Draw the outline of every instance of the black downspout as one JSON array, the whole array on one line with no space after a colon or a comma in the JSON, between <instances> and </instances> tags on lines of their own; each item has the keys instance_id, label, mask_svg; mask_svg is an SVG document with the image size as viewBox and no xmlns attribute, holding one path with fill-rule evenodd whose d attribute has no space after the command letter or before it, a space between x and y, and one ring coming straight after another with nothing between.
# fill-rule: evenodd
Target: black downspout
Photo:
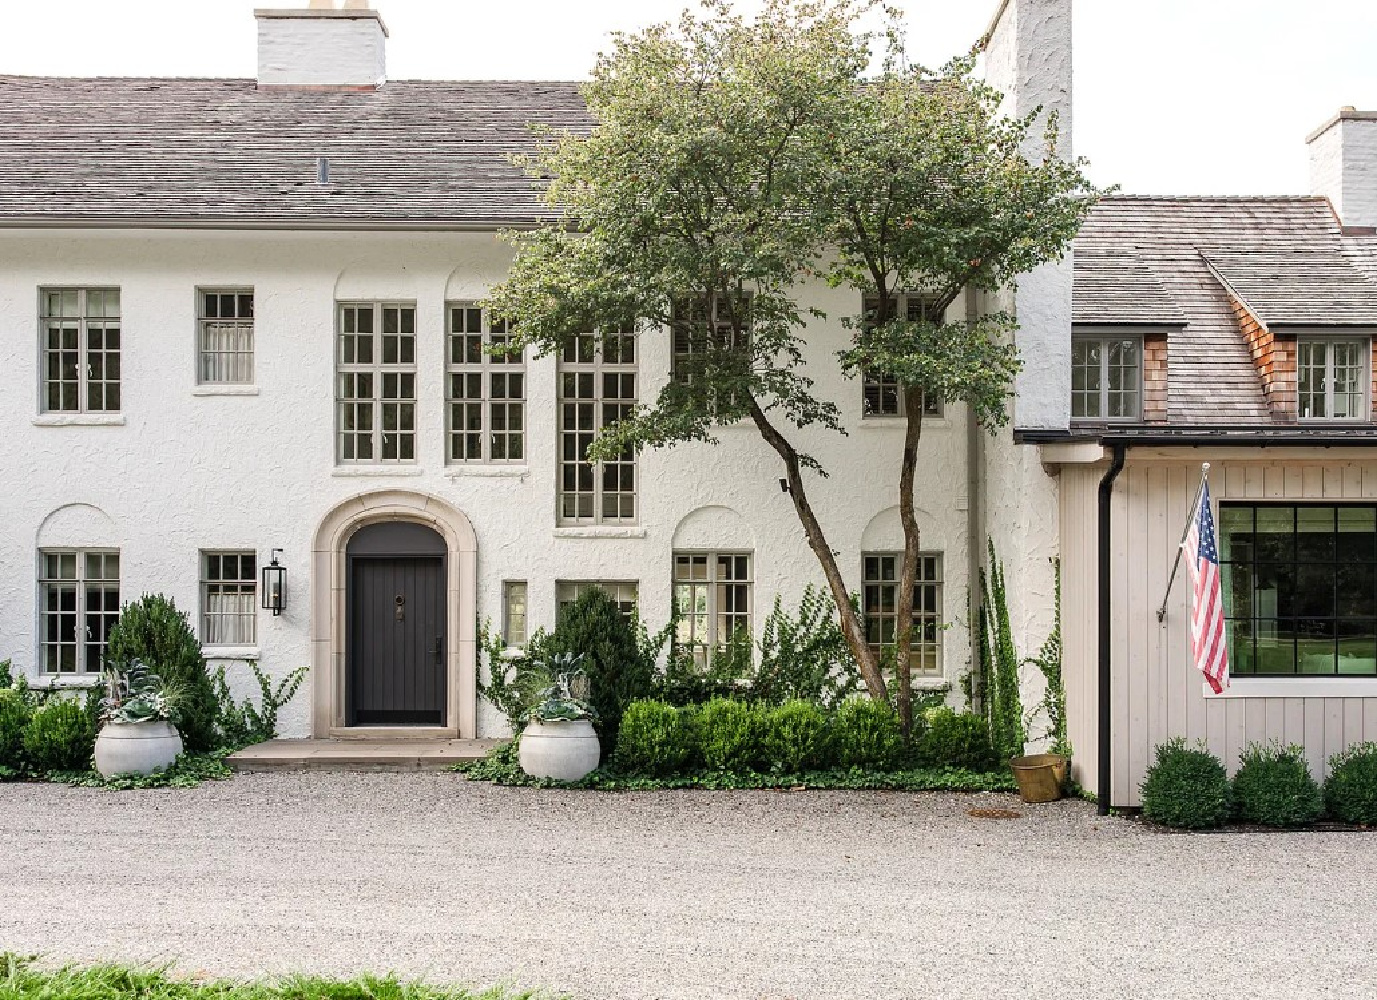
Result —
<instances>
[{"instance_id":1,"label":"black downspout","mask_svg":"<svg viewBox=\"0 0 1377 1000\"><path fill-rule=\"evenodd\" d=\"M1110 696L1111 674L1111 500L1114 482L1124 467L1127 444L1114 443L1111 464L1099 483L1098 504L1098 702L1099 716L1097 797L1100 816L1109 815L1111 802L1110 791L1112 762L1111 741L1111 703Z\"/></svg>"}]
</instances>

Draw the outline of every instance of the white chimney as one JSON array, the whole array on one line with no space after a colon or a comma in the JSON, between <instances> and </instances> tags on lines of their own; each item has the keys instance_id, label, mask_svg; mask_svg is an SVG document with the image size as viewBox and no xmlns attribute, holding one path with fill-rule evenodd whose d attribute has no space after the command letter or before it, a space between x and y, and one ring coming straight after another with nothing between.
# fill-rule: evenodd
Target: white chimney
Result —
<instances>
[{"instance_id":1,"label":"white chimney","mask_svg":"<svg viewBox=\"0 0 1377 1000\"><path fill-rule=\"evenodd\" d=\"M258 85L265 88L276 87L319 89L377 89L385 82L385 43L388 32L378 12L369 9L365 0L346 0L344 9L336 9L331 0L312 0L308 9L261 9L254 11L258 24Z\"/></svg>"},{"instance_id":2,"label":"white chimney","mask_svg":"<svg viewBox=\"0 0 1377 1000\"><path fill-rule=\"evenodd\" d=\"M1309 145L1311 188L1313 194L1329 198L1343 226L1347 228L1377 228L1377 111L1359 111L1346 106L1335 116L1306 138Z\"/></svg>"}]
</instances>

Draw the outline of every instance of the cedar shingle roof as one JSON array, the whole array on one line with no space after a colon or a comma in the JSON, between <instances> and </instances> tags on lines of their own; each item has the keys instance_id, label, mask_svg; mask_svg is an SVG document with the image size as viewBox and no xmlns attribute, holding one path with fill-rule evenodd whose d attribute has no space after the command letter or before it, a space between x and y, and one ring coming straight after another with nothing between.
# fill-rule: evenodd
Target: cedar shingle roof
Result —
<instances>
[{"instance_id":1,"label":"cedar shingle roof","mask_svg":"<svg viewBox=\"0 0 1377 1000\"><path fill-rule=\"evenodd\" d=\"M1367 280L1345 255L1346 242L1327 200L1307 197L1245 198L1111 196L1097 204L1075 242L1075 280L1072 309L1076 319L1101 314L1133 315L1120 294L1105 292L1102 258L1112 254L1133 262L1116 264L1125 273L1136 267L1147 269L1184 317L1184 325L1168 334L1168 422L1179 425L1234 424L1272 424L1272 416L1255 366L1224 288L1205 259L1214 260L1221 273L1231 272L1266 305L1256 305L1266 322L1268 310L1281 322L1332 323L1337 315L1352 323L1377 317L1377 283ZM1146 295L1140 313L1147 318L1161 315L1161 304L1155 295ZM1315 282L1313 287L1297 279L1297 269Z\"/></svg>"},{"instance_id":2,"label":"cedar shingle roof","mask_svg":"<svg viewBox=\"0 0 1377 1000\"><path fill-rule=\"evenodd\" d=\"M508 161L508 154L532 148L529 123L585 130L591 123L576 84L549 82L389 82L374 92L258 90L253 79L83 79L0 76L0 222L63 222L143 226L172 222L219 225L405 225L436 229L530 224L550 216L537 199L532 181ZM329 184L317 184L317 156L329 158Z\"/></svg>"},{"instance_id":3,"label":"cedar shingle roof","mask_svg":"<svg viewBox=\"0 0 1377 1000\"><path fill-rule=\"evenodd\" d=\"M1174 326L1185 325L1186 317L1166 290L1152 269L1137 256L1135 247L1112 249L1078 245L1074 257L1073 322L1080 324L1120 324Z\"/></svg>"}]
</instances>

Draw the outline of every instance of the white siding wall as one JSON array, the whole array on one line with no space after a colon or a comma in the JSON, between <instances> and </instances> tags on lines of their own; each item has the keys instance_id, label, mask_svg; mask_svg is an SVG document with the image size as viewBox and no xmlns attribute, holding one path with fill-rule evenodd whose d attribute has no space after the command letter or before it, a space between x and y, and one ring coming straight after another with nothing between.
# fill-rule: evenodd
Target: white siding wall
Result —
<instances>
[{"instance_id":1,"label":"white siding wall","mask_svg":"<svg viewBox=\"0 0 1377 1000\"><path fill-rule=\"evenodd\" d=\"M641 463L642 537L556 537L554 361L529 365L529 463L524 476L484 476L481 469L446 467L443 431L444 300L479 296L506 273L508 250L491 235L84 233L11 232L0 236L0 426L5 427L3 517L0 521L0 655L32 675L37 654L36 553L41 525L66 504L90 504L109 518L105 531L122 552L122 597L164 591L194 613L198 605L198 549L284 549L289 607L279 619L259 613L261 663L275 676L310 661L310 552L314 534L327 513L347 498L369 491L400 488L440 496L468 515L478 535L478 614L499 623L502 580L529 580L531 627L554 624L556 579L640 580L641 608L652 626L669 615L672 538L679 522L701 506L725 506L740 514L755 539L757 625L779 593L788 604L821 575L778 481L780 464L749 425L723 429L720 446L694 445L645 454ZM418 330L419 462L407 468L338 468L333 460L335 300L361 297L416 301ZM808 331L809 351L820 393L841 403L853 432L848 438L816 431L801 439L832 473L827 481L811 477L812 498L852 588L859 589L861 543L900 548L893 508L901 423L860 420L860 387L842 376L834 357L847 335L835 317L857 311L851 293L818 285L806 297L834 318ZM123 318L123 426L37 426L39 384L37 288L49 285L120 287ZM965 439L964 408L952 405L946 420L926 422L917 504L926 547L945 551L947 619L963 618L966 587ZM195 393L195 287L252 285L256 296L256 396L208 396ZM666 340L651 336L642 354L642 399L651 398L665 379L669 361ZM959 625L944 633L948 677L955 681L968 667L968 635ZM285 735L304 736L309 731L309 684L281 720ZM479 734L501 732L500 719L480 710ZM73 519L60 514L47 523L56 532Z\"/></svg>"},{"instance_id":2,"label":"white siding wall","mask_svg":"<svg viewBox=\"0 0 1377 1000\"><path fill-rule=\"evenodd\" d=\"M1215 500L1377 500L1377 455L1352 453L1201 451L1129 451L1127 465L1115 485L1112 510L1113 614L1112 683L1113 805L1140 805L1139 788L1157 745L1175 736L1204 740L1233 772L1247 743L1274 740L1304 745L1312 773L1322 780L1328 757L1355 742L1377 739L1377 680L1355 684L1352 680L1298 679L1309 697L1246 697L1248 679L1235 682L1229 697L1206 696L1190 657L1188 577L1184 565L1178 573L1162 624L1155 621L1186 515L1199 480L1200 462L1212 462L1211 487ZM1097 790L1097 490L1105 465L1063 467L1060 477L1064 572L1065 670L1075 777L1088 789ZM1345 694L1325 697L1325 685Z\"/></svg>"}]
</instances>

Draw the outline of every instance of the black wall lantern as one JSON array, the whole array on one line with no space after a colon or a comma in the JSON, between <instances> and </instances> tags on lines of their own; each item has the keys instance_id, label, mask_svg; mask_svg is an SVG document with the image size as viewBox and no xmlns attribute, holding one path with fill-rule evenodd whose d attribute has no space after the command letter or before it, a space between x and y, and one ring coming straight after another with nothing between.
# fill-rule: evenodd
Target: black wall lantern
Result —
<instances>
[{"instance_id":1,"label":"black wall lantern","mask_svg":"<svg viewBox=\"0 0 1377 1000\"><path fill-rule=\"evenodd\" d=\"M270 553L270 564L262 568L262 608L272 611L273 616L281 615L285 605L285 584L286 568L279 564L278 556L282 549L272 549Z\"/></svg>"}]
</instances>

